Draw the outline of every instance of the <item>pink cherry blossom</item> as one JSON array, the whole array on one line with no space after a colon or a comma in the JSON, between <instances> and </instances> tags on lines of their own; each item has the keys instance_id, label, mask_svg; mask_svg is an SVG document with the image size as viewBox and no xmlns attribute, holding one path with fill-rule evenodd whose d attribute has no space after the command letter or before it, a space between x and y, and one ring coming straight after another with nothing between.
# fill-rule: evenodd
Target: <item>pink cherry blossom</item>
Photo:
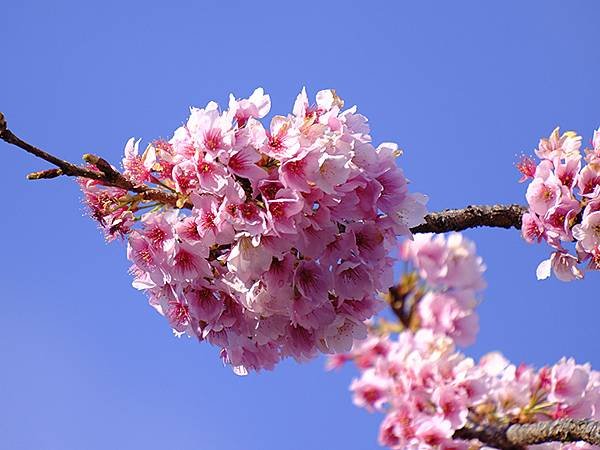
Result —
<instances>
[{"instance_id":1,"label":"pink cherry blossom","mask_svg":"<svg viewBox=\"0 0 600 450\"><path fill-rule=\"evenodd\" d=\"M318 165L317 154L312 152L308 152L305 154L300 154L284 162L280 168L280 178L285 188L301 192L311 192L311 187L308 182L313 180L318 169Z\"/></svg>"},{"instance_id":2,"label":"pink cherry blossom","mask_svg":"<svg viewBox=\"0 0 600 450\"><path fill-rule=\"evenodd\" d=\"M232 93L230 96L229 105L229 114L233 116L237 122L238 126L243 127L247 122L249 118L262 118L266 116L270 110L271 106L270 96L265 94L263 88L257 88L248 99L236 100Z\"/></svg>"},{"instance_id":3,"label":"pink cherry blossom","mask_svg":"<svg viewBox=\"0 0 600 450\"><path fill-rule=\"evenodd\" d=\"M562 193L562 186L557 177L553 176L544 179L536 177L530 184L527 190L526 197L533 212L539 215L543 215L560 200Z\"/></svg>"},{"instance_id":4,"label":"pink cherry blossom","mask_svg":"<svg viewBox=\"0 0 600 450\"><path fill-rule=\"evenodd\" d=\"M142 183L150 181L150 172L156 160L156 157L154 147L149 146L142 156L139 155L139 146L140 140L135 141L134 138L130 138L126 145L124 152L126 157L122 160L122 162L124 169L124 175L132 181L136 183Z\"/></svg>"},{"instance_id":5,"label":"pink cherry blossom","mask_svg":"<svg viewBox=\"0 0 600 450\"><path fill-rule=\"evenodd\" d=\"M539 143L538 149L534 151L539 158L551 160L556 158L567 159L579 159L581 156L579 150L581 146L581 137L571 131L567 131L561 135L559 127L554 129L549 138L542 138Z\"/></svg>"},{"instance_id":6,"label":"pink cherry blossom","mask_svg":"<svg viewBox=\"0 0 600 450\"><path fill-rule=\"evenodd\" d=\"M384 405L388 400L387 396L390 386L390 380L379 375L377 375L375 369L373 368L365 371L359 380L354 380L350 387L354 394L354 404L359 407L365 407L368 411L383 410Z\"/></svg>"},{"instance_id":7,"label":"pink cherry blossom","mask_svg":"<svg viewBox=\"0 0 600 450\"><path fill-rule=\"evenodd\" d=\"M250 146L245 146L234 152L229 158L227 165L230 171L239 176L248 179L253 182L256 182L261 179L266 177L267 175L266 171L258 167L256 163L260 160L260 155L254 147Z\"/></svg>"},{"instance_id":8,"label":"pink cherry blossom","mask_svg":"<svg viewBox=\"0 0 600 450\"><path fill-rule=\"evenodd\" d=\"M404 241L401 245L400 252L402 259L412 262L422 277L432 284L450 288L480 290L486 287L482 275L486 268L481 258L476 255L474 243L458 233L450 233L447 239L442 235L421 234L414 237L414 241Z\"/></svg>"},{"instance_id":9,"label":"pink cherry blossom","mask_svg":"<svg viewBox=\"0 0 600 450\"><path fill-rule=\"evenodd\" d=\"M550 400L568 404L573 404L582 398L588 385L590 375L590 371L589 367L582 366L575 364L574 359L563 359L551 369L551 389L549 395Z\"/></svg>"},{"instance_id":10,"label":"pink cherry blossom","mask_svg":"<svg viewBox=\"0 0 600 450\"><path fill-rule=\"evenodd\" d=\"M548 260L545 260L540 263L536 271L537 277L539 280L549 278L551 270L560 281L571 281L575 279L583 278L583 273L577 266L578 261L577 258L563 251L555 251Z\"/></svg>"},{"instance_id":11,"label":"pink cherry blossom","mask_svg":"<svg viewBox=\"0 0 600 450\"><path fill-rule=\"evenodd\" d=\"M89 211L91 217L98 222L104 233L107 241L112 241L119 237L124 238L132 229L135 223L135 217L133 213L127 206L129 199L127 191L123 189L111 187L104 187L94 180L86 179L80 179L79 183L84 195L84 201Z\"/></svg>"},{"instance_id":12,"label":"pink cherry blossom","mask_svg":"<svg viewBox=\"0 0 600 450\"><path fill-rule=\"evenodd\" d=\"M533 158L523 155L520 160L516 165L517 168L522 175L518 182L521 183L535 176L536 164Z\"/></svg>"},{"instance_id":13,"label":"pink cherry blossom","mask_svg":"<svg viewBox=\"0 0 600 450\"><path fill-rule=\"evenodd\" d=\"M478 363L457 351L449 337L426 330L401 332L395 339L387 335L370 337L363 343L357 342L349 354L334 356L331 369L349 361L354 361L361 374L351 384L354 404L371 412L376 411L385 415L380 427L379 443L392 449L411 448L464 448L470 443L455 437L455 432L475 417L478 422L499 426L509 423L544 421L560 418L584 418L595 417L600 413L598 397L600 386L600 374L590 369L589 365L578 365L572 360L563 359L551 367L544 367L537 371L532 367L524 365L515 366L498 353L485 354ZM375 347L384 350L375 352Z\"/></svg>"},{"instance_id":14,"label":"pink cherry blossom","mask_svg":"<svg viewBox=\"0 0 600 450\"><path fill-rule=\"evenodd\" d=\"M526 197L529 205L529 212L523 215L522 226L522 236L529 243L546 241L552 248L553 252L549 259L541 262L536 271L537 279L547 279L552 272L559 280L568 281L584 278L584 270L599 270L600 242L600 217L597 205L600 197L599 146L598 130L594 131L593 149L585 149L585 160L581 160L581 138L573 132L560 133L557 127L548 139L542 139L536 153L541 159L532 176L532 164L529 160L525 166L519 166L520 170L524 169L532 180L527 189ZM570 248L575 240L574 253ZM587 261L585 269L579 266Z\"/></svg>"},{"instance_id":15,"label":"pink cherry blossom","mask_svg":"<svg viewBox=\"0 0 600 450\"><path fill-rule=\"evenodd\" d=\"M315 185L323 192L327 194L335 194L335 188L345 183L350 175L351 171L349 164L350 161L347 155L341 154L333 155L325 153L320 156L318 163L318 170L315 171L314 178Z\"/></svg>"},{"instance_id":16,"label":"pink cherry blossom","mask_svg":"<svg viewBox=\"0 0 600 450\"><path fill-rule=\"evenodd\" d=\"M600 211L596 211L588 214L584 214L581 224L575 225L573 228L573 235L578 242L579 247L586 252L591 253L600 245Z\"/></svg>"},{"instance_id":17,"label":"pink cherry blossom","mask_svg":"<svg viewBox=\"0 0 600 450\"><path fill-rule=\"evenodd\" d=\"M201 109L195 108L190 108L190 116L187 122L186 127L196 148L212 156L218 156L221 151L225 151L230 149L233 143L234 136L232 126L231 119L227 114L223 114L219 111L218 106L215 102L209 102L206 107Z\"/></svg>"},{"instance_id":18,"label":"pink cherry blossom","mask_svg":"<svg viewBox=\"0 0 600 450\"><path fill-rule=\"evenodd\" d=\"M543 223L539 218L537 214L525 213L522 217L522 235L525 240L530 243L538 242L538 243L545 239L546 231Z\"/></svg>"},{"instance_id":19,"label":"pink cherry blossom","mask_svg":"<svg viewBox=\"0 0 600 450\"><path fill-rule=\"evenodd\" d=\"M299 131L293 125L292 120L282 116L275 116L271 121L270 130L266 132L267 139L265 145L259 150L263 153L276 159L286 160L297 155L300 148L299 137Z\"/></svg>"},{"instance_id":20,"label":"pink cherry blossom","mask_svg":"<svg viewBox=\"0 0 600 450\"><path fill-rule=\"evenodd\" d=\"M297 98L291 114L274 116L266 126L260 121L270 112L271 98L259 87L247 99L230 96L228 110L211 101L203 108L191 108L189 117L168 140L154 141L140 157L140 141L128 140L123 162L126 178L176 198L175 206L147 200L143 195L105 186L95 181L81 181L87 205L110 239L126 238L134 287L146 291L152 306L166 318L176 335L186 334L219 347L221 359L238 373L273 368L282 358L291 357L303 362L321 353L333 354L350 350L354 340L366 337L368 321L384 306L377 292L390 288L397 237L411 236L410 228L424 222L426 196L410 192L403 171L397 166L398 146L390 142L374 147L366 118L357 113L355 107L343 111L343 102L333 90L321 90L312 103L304 89ZM450 315L457 336L468 336L466 307L458 306ZM474 262L462 261L454 251L449 282L453 283ZM478 271L467 284L477 281Z\"/></svg>"}]
</instances>

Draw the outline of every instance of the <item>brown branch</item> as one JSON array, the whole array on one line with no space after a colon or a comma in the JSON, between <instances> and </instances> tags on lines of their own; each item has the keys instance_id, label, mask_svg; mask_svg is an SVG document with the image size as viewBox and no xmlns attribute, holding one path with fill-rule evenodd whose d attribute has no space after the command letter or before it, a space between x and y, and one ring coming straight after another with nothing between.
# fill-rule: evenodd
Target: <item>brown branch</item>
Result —
<instances>
[{"instance_id":1,"label":"brown branch","mask_svg":"<svg viewBox=\"0 0 600 450\"><path fill-rule=\"evenodd\" d=\"M507 430L506 435L509 441L517 445L531 445L540 443L557 441L562 442L572 442L583 441L593 445L600 445L600 421L588 419L563 419L553 421L522 425L513 425Z\"/></svg>"},{"instance_id":2,"label":"brown branch","mask_svg":"<svg viewBox=\"0 0 600 450\"><path fill-rule=\"evenodd\" d=\"M588 419L580 420L571 418L528 424L514 424L503 428L490 425L475 424L471 422L455 432L453 437L457 439L470 440L475 439L488 446L504 450L521 450L525 447L530 445L553 442L574 442L583 441L593 445L600 445L600 421Z\"/></svg>"},{"instance_id":3,"label":"brown branch","mask_svg":"<svg viewBox=\"0 0 600 450\"><path fill-rule=\"evenodd\" d=\"M507 436L506 428L502 428L490 425L479 424L471 422L469 422L462 428L455 431L453 437L454 439L469 440L477 440L484 445L504 450L523 450L523 447L512 443Z\"/></svg>"},{"instance_id":4,"label":"brown branch","mask_svg":"<svg viewBox=\"0 0 600 450\"><path fill-rule=\"evenodd\" d=\"M58 168L30 173L27 178L34 180L52 178L63 175L90 179L100 181L103 185L120 188L140 194L143 199L177 207L179 197L175 194L141 184L134 184L122 174L116 170L105 160L95 155L89 154L84 155L84 160L98 168L99 171L76 165L44 151L22 140L7 128L7 124L4 115L0 112L0 138L9 144L14 145L37 157L54 165ZM187 203L183 207L191 208L191 204Z\"/></svg>"},{"instance_id":5,"label":"brown branch","mask_svg":"<svg viewBox=\"0 0 600 450\"><path fill-rule=\"evenodd\" d=\"M415 227L411 228L411 232L416 233L442 233L452 231L461 231L470 228L482 227L521 228L521 220L522 216L528 209L523 206L515 204L511 205L474 205L461 209L449 209L439 212L431 213L425 216L426 223Z\"/></svg>"},{"instance_id":6,"label":"brown branch","mask_svg":"<svg viewBox=\"0 0 600 450\"><path fill-rule=\"evenodd\" d=\"M177 194L154 188L141 184L134 184L118 171L113 168L107 161L95 155L85 154L82 158L87 162L94 165L98 170L82 167L61 159L38 148L22 140L8 129L3 115L0 112L0 138L6 142L22 149L33 155L54 165L58 168L31 173L28 178L34 180L52 178L63 175L86 178L100 181L103 185L117 187L140 194L144 199L159 202L163 204L191 209L192 205L188 202L182 205L178 203L179 198ZM487 227L520 228L522 215L527 210L524 206L516 205L475 205L460 209L449 209L439 212L431 213L424 217L427 223L411 228L412 233L442 233L452 231L458 231L483 226Z\"/></svg>"}]
</instances>

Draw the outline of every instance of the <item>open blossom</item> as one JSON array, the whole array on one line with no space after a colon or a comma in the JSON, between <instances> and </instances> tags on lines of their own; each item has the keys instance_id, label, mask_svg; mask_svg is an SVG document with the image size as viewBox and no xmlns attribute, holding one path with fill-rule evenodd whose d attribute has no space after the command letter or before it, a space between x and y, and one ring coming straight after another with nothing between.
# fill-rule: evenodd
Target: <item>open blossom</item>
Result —
<instances>
[{"instance_id":1,"label":"open blossom","mask_svg":"<svg viewBox=\"0 0 600 450\"><path fill-rule=\"evenodd\" d=\"M125 157L122 162L124 169L124 175L136 183L143 183L151 180L151 171L156 160L155 150L151 145L140 157L139 152L139 146L140 140L135 141L133 137L127 143L124 151Z\"/></svg>"},{"instance_id":2,"label":"open blossom","mask_svg":"<svg viewBox=\"0 0 600 450\"><path fill-rule=\"evenodd\" d=\"M533 158L523 155L520 161L515 164L517 168L522 175L518 182L521 183L531 178L534 178L536 169L536 164Z\"/></svg>"},{"instance_id":3,"label":"open blossom","mask_svg":"<svg viewBox=\"0 0 600 450\"><path fill-rule=\"evenodd\" d=\"M265 94L263 88L257 88L249 98L247 99L236 100L232 93L230 96L229 105L229 114L233 116L240 127L244 126L250 118L262 118L266 116L270 110L271 104L270 96Z\"/></svg>"},{"instance_id":4,"label":"open blossom","mask_svg":"<svg viewBox=\"0 0 600 450\"><path fill-rule=\"evenodd\" d=\"M350 388L354 393L354 402L356 406L365 408L370 411L379 410L383 410L384 406L389 400L387 396L390 388L390 379L377 375L374 367L364 372L362 377L353 381Z\"/></svg>"},{"instance_id":5,"label":"open blossom","mask_svg":"<svg viewBox=\"0 0 600 450\"><path fill-rule=\"evenodd\" d=\"M557 251L552 253L551 257L547 260L542 261L537 268L536 273L538 280L549 278L551 270L560 281L570 281L583 278L583 272L578 267L578 258L563 251Z\"/></svg>"},{"instance_id":6,"label":"open blossom","mask_svg":"<svg viewBox=\"0 0 600 450\"><path fill-rule=\"evenodd\" d=\"M177 198L177 209L94 182L81 183L92 215L99 220L109 239L119 236L126 238L134 286L147 292L152 306L166 318L177 335L185 334L220 347L222 359L238 373L271 368L288 355L302 362L322 352L332 354L350 350L354 340L366 337L366 321L382 308L376 291L390 287L393 261L388 255L395 249L397 236L410 236L409 228L424 222L426 197L408 191L408 182L395 160L401 153L395 144L372 145L367 119L352 108L342 111L343 102L332 89L319 92L313 105L304 90L298 95L291 114L274 116L266 126L259 121L270 112L271 99L260 87L246 100L231 96L227 111L210 101L204 108L191 108L188 120L167 141L155 141L139 156L139 141L128 141L123 162L125 176L137 184L143 183ZM459 242L448 278L459 276L468 263L459 261ZM462 334L465 314L450 312L452 325ZM134 216L142 208L150 209L142 217ZM477 274L468 284L477 283Z\"/></svg>"},{"instance_id":7,"label":"open blossom","mask_svg":"<svg viewBox=\"0 0 600 450\"><path fill-rule=\"evenodd\" d=\"M545 241L554 249L549 259L541 262L536 271L538 280L548 278L552 272L561 282L584 278L584 270L598 270L600 258L600 216L598 207L600 192L600 130L595 131L591 149L585 149L585 159L580 155L581 137L570 131L562 134L557 127L549 138L541 140L535 152L540 160L536 167L532 158L524 158L518 167L524 177L520 180L531 179L526 195L530 210L522 216L522 236L529 243ZM575 240L575 252L570 252L568 246ZM587 261L587 267L580 266Z\"/></svg>"},{"instance_id":8,"label":"open blossom","mask_svg":"<svg viewBox=\"0 0 600 450\"><path fill-rule=\"evenodd\" d=\"M127 203L129 200L128 192L123 189L112 187L106 187L99 184L96 180L86 179L79 179L79 183L84 195L84 201L92 218L97 220L105 235L108 242L112 241L119 237L123 238L131 231L135 223L135 217L132 211L128 208Z\"/></svg>"},{"instance_id":9,"label":"open blossom","mask_svg":"<svg viewBox=\"0 0 600 450\"><path fill-rule=\"evenodd\" d=\"M559 127L556 127L548 138L542 138L539 143L538 149L535 150L536 155L540 158L549 160L558 159L577 159L581 158L580 150L581 144L581 137L572 131L568 131L561 134Z\"/></svg>"},{"instance_id":10,"label":"open blossom","mask_svg":"<svg viewBox=\"0 0 600 450\"><path fill-rule=\"evenodd\" d=\"M600 211L589 212L589 209L585 209L588 214L584 214L581 224L573 226L573 234L578 243L578 247L582 250L588 253L592 253L600 244Z\"/></svg>"},{"instance_id":11,"label":"open blossom","mask_svg":"<svg viewBox=\"0 0 600 450\"><path fill-rule=\"evenodd\" d=\"M589 383L590 373L589 367L578 365L571 359L567 360L563 359L551 369L551 388L549 396L550 400L566 403L573 404L582 398Z\"/></svg>"}]
</instances>

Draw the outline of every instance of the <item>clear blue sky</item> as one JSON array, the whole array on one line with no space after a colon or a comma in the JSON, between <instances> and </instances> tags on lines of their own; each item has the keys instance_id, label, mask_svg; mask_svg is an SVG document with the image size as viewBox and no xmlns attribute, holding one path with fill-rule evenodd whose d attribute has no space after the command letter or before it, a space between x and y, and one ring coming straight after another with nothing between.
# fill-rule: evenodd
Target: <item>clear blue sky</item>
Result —
<instances>
[{"instance_id":1,"label":"clear blue sky","mask_svg":"<svg viewBox=\"0 0 600 450\"><path fill-rule=\"evenodd\" d=\"M223 103L231 91L242 97L261 85L272 95L274 112L287 113L303 84L311 93L331 87L370 118L375 141L397 141L406 152L401 162L415 189L429 194L431 210L477 203L524 202L524 186L516 183L515 154L530 150L557 125L584 133L586 142L600 122L598 1L581 1L257 2L229 1L89 2L4 1L0 6L0 106L14 131L38 145L76 162L84 152L97 152L117 163L128 137L165 137L185 119L189 105L202 106L212 98ZM323 359L302 365L287 361L274 372L238 378L220 364L214 348L174 338L164 320L147 306L145 296L131 288L123 245L106 245L94 223L83 215L78 189L71 180L26 182L25 173L47 167L43 163L2 143L2 197L0 289L0 448L13 450L162 449L238 450L375 450L379 417L353 407L347 387L354 372L325 373ZM466 351L475 356L499 348L515 362L550 363L567 354L600 367L599 274L591 274L584 282L565 284L552 280L537 283L534 270L548 249L524 244L516 230L479 230L469 232L487 262L489 287L480 310L482 329L477 344Z\"/></svg>"}]
</instances>

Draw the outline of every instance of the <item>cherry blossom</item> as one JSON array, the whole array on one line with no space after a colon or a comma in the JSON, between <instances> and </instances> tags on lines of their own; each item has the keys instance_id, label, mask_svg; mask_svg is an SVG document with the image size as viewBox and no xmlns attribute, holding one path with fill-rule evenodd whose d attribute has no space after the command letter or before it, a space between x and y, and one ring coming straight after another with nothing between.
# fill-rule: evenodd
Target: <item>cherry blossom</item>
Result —
<instances>
[{"instance_id":1,"label":"cherry blossom","mask_svg":"<svg viewBox=\"0 0 600 450\"><path fill-rule=\"evenodd\" d=\"M129 140L125 148L124 175L134 184L145 184L178 197L176 208L91 181L81 183L87 203L109 238L125 237L135 286L148 294L152 306L168 320L176 335L187 335L220 347L222 359L239 373L270 368L288 355L302 362L322 352L331 354L350 350L354 340L366 337L366 322L384 305L377 292L389 289L397 236L410 237L409 228L424 222L426 197L408 191L408 182L395 160L401 153L395 143L373 146L367 121L352 108L342 111L343 102L332 89L318 92L312 105L304 89L297 98L291 114L274 116L266 126L260 122L270 111L270 97L259 87L247 100L230 97L227 111L210 101L204 108L191 108L188 120L167 141L155 141L139 156L140 141ZM463 300L456 300L454 310L437 314L466 337ZM462 259L457 252L448 257L449 283L473 263Z\"/></svg>"},{"instance_id":2,"label":"cherry blossom","mask_svg":"<svg viewBox=\"0 0 600 450\"><path fill-rule=\"evenodd\" d=\"M585 270L598 270L600 258L600 217L599 213L600 177L600 132L595 130L591 148L584 149L585 159L581 153L581 137L571 131L560 134L560 129L556 128L549 138L540 140L539 147L534 151L540 160L537 166L532 158L525 156L517 166L523 176L519 181L531 179L526 195L530 211L522 216L522 237L529 243L545 241L551 246L553 251L549 259L542 261L539 265L536 272L538 280L548 278L552 272L560 281L569 281L583 278ZM575 242L574 249L570 250L571 242Z\"/></svg>"},{"instance_id":3,"label":"cherry blossom","mask_svg":"<svg viewBox=\"0 0 600 450\"><path fill-rule=\"evenodd\" d=\"M361 373L350 384L354 404L369 411L385 414L379 431L379 444L394 449L455 449L482 448L482 443L458 438L456 432L469 423L500 427L510 423L528 423L565 418L600 418L600 372L593 371L588 364L578 364L572 359L563 358L554 365L537 370L529 365L513 365L498 352L487 353L478 362L457 350L456 345L465 345L473 342L478 329L474 309L478 303L474 296L473 286L481 289L485 284L481 276L485 266L476 254L473 244L461 235L453 234L448 237L425 235L401 243L400 254L414 269L403 276L398 288L402 301L409 303L411 315L396 335L385 328L386 322L371 322L367 340L355 340L352 350L346 354L337 354L329 358L328 369L334 369L352 361ZM594 448L586 443L570 444L549 443L535 446L537 450L556 450L560 447Z\"/></svg>"}]
</instances>

